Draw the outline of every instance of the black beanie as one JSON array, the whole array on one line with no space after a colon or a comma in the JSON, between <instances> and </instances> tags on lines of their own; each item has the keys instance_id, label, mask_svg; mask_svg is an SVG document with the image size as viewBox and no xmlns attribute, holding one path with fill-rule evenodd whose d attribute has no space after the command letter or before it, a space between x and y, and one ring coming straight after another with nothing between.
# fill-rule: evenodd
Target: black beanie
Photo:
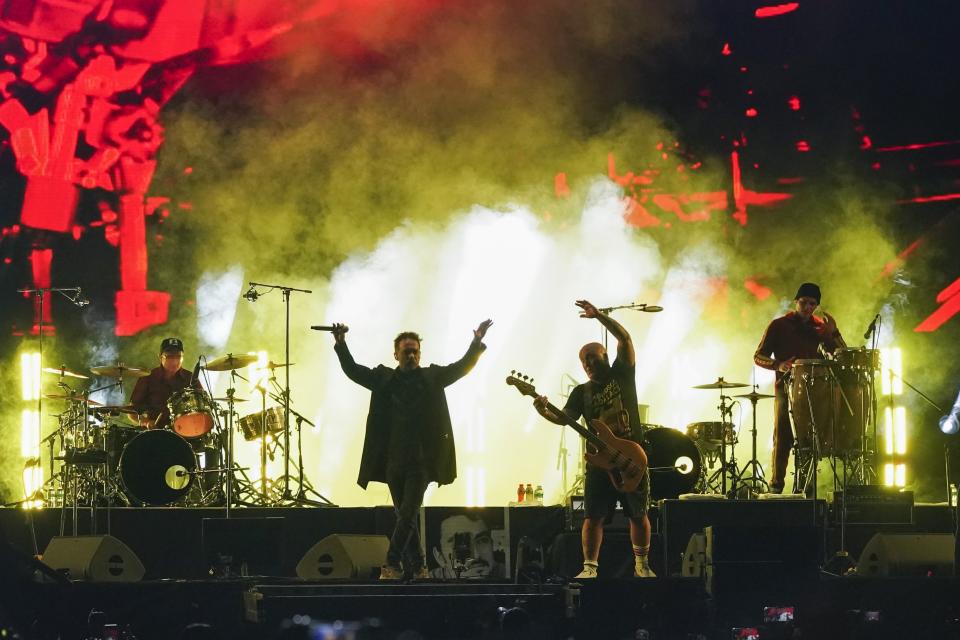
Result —
<instances>
[{"instance_id":1,"label":"black beanie","mask_svg":"<svg viewBox=\"0 0 960 640\"><path fill-rule=\"evenodd\" d=\"M815 299L819 306L821 299L821 292L819 286L816 284L807 282L800 285L800 286L794 298L796 300L802 297L809 297Z\"/></svg>"}]
</instances>

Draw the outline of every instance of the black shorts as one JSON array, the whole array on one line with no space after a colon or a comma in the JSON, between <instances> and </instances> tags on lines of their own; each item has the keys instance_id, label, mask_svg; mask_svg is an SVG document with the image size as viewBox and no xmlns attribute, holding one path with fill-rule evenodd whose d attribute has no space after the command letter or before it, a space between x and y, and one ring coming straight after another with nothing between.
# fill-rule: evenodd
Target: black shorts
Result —
<instances>
[{"instance_id":1,"label":"black shorts","mask_svg":"<svg viewBox=\"0 0 960 640\"><path fill-rule=\"evenodd\" d=\"M627 517L641 517L647 513L650 499L649 480L648 470L636 491L629 493L623 493L615 489L606 471L588 464L584 484L584 509L586 518L606 518L612 514L618 501Z\"/></svg>"}]
</instances>

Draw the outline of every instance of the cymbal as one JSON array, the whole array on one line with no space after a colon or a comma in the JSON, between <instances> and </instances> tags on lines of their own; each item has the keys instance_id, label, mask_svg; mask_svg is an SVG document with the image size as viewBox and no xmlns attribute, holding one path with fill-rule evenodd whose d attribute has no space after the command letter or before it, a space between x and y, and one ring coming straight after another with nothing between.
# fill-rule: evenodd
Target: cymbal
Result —
<instances>
[{"instance_id":1,"label":"cymbal","mask_svg":"<svg viewBox=\"0 0 960 640\"><path fill-rule=\"evenodd\" d=\"M62 399L76 401L86 401L87 404L92 405L100 406L101 403L85 397L81 394L44 394L44 398L55 399Z\"/></svg>"},{"instance_id":2,"label":"cymbal","mask_svg":"<svg viewBox=\"0 0 960 640\"><path fill-rule=\"evenodd\" d=\"M775 397L774 395L752 392L748 394L735 395L734 397L741 398L746 398L751 400L752 402L761 399L771 398Z\"/></svg>"},{"instance_id":3,"label":"cymbal","mask_svg":"<svg viewBox=\"0 0 960 640\"><path fill-rule=\"evenodd\" d=\"M723 377L719 377L716 382L693 386L694 389L721 389L734 388L747 387L751 385L744 383L724 381Z\"/></svg>"},{"instance_id":4,"label":"cymbal","mask_svg":"<svg viewBox=\"0 0 960 640\"><path fill-rule=\"evenodd\" d=\"M225 371L239 369L254 363L258 360L258 356L247 354L236 354L228 353L227 355L219 357L207 362L204 368L210 371Z\"/></svg>"},{"instance_id":5,"label":"cymbal","mask_svg":"<svg viewBox=\"0 0 960 640\"><path fill-rule=\"evenodd\" d=\"M89 376L84 375L70 370L64 367L56 368L44 367L42 370L43 372L48 373L59 375L66 377L71 377L81 379L89 379Z\"/></svg>"},{"instance_id":6,"label":"cymbal","mask_svg":"<svg viewBox=\"0 0 960 640\"><path fill-rule=\"evenodd\" d=\"M220 397L218 398L211 398L215 401L220 402L229 402L231 398L225 397ZM247 402L248 399L237 397L232 397L233 402Z\"/></svg>"},{"instance_id":7,"label":"cymbal","mask_svg":"<svg viewBox=\"0 0 960 640\"><path fill-rule=\"evenodd\" d=\"M296 363L275 363L269 360L265 368L272 370L278 368L294 366Z\"/></svg>"},{"instance_id":8,"label":"cymbal","mask_svg":"<svg viewBox=\"0 0 960 640\"><path fill-rule=\"evenodd\" d=\"M135 415L139 413L132 405L105 405L94 408L94 410L98 412L109 413L122 413Z\"/></svg>"},{"instance_id":9,"label":"cymbal","mask_svg":"<svg viewBox=\"0 0 960 640\"><path fill-rule=\"evenodd\" d=\"M150 371L141 368L124 366L121 362L115 365L108 365L93 367L89 369L94 375L99 376L113 378L140 378L150 375Z\"/></svg>"}]
</instances>

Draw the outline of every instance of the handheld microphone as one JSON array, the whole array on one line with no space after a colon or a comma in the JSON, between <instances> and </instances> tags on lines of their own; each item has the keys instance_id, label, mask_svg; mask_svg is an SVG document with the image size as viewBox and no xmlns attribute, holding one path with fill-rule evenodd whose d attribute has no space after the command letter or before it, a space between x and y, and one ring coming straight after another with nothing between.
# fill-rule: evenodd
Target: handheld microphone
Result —
<instances>
[{"instance_id":1,"label":"handheld microphone","mask_svg":"<svg viewBox=\"0 0 960 640\"><path fill-rule=\"evenodd\" d=\"M659 312L663 311L663 307L656 305L647 305L642 308L641 311L646 312L654 313L655 312Z\"/></svg>"},{"instance_id":2,"label":"handheld microphone","mask_svg":"<svg viewBox=\"0 0 960 640\"><path fill-rule=\"evenodd\" d=\"M875 330L876 325L877 321L880 317L879 313L874 316L866 332L864 333L863 338L864 340L868 340Z\"/></svg>"},{"instance_id":3,"label":"handheld microphone","mask_svg":"<svg viewBox=\"0 0 960 640\"><path fill-rule=\"evenodd\" d=\"M256 290L256 288L251 284L248 290L242 297L248 300L248 301L255 302L258 298L260 294Z\"/></svg>"},{"instance_id":4,"label":"handheld microphone","mask_svg":"<svg viewBox=\"0 0 960 640\"><path fill-rule=\"evenodd\" d=\"M333 332L337 329L333 326L329 325L313 325L309 329L320 331ZM343 332L345 333L349 331L349 327L343 327Z\"/></svg>"}]
</instances>

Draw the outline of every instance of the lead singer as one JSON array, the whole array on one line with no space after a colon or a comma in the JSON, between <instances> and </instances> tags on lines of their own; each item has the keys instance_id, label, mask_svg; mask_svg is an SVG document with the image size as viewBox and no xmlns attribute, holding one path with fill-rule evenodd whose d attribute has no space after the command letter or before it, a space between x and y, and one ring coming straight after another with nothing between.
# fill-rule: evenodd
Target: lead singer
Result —
<instances>
[{"instance_id":1,"label":"lead singer","mask_svg":"<svg viewBox=\"0 0 960 640\"><path fill-rule=\"evenodd\" d=\"M428 577L420 544L418 514L428 484L435 481L438 485L451 484L456 477L456 459L452 427L444 389L468 373L475 365L486 346L482 341L492 321L486 320L480 323L464 356L452 364L420 367L420 336L413 332L402 332L394 339L394 356L399 365L395 369L381 365L371 368L355 363L344 339L349 327L339 323L332 325L336 353L342 369L349 379L372 391L358 480L358 484L365 489L371 480L388 484L396 515L396 523L390 541L385 565L381 569L380 580L393 580Z\"/></svg>"}]
</instances>

